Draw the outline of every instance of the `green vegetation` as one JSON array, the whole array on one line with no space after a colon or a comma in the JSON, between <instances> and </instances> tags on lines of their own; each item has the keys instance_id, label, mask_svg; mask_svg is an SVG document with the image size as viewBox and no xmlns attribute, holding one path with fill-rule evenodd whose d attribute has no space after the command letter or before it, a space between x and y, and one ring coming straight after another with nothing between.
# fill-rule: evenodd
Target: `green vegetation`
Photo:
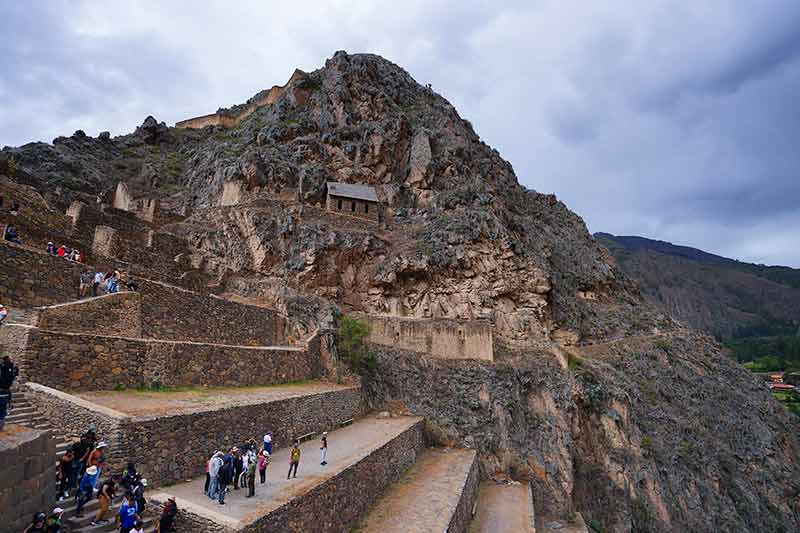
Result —
<instances>
[{"instance_id":1,"label":"green vegetation","mask_svg":"<svg viewBox=\"0 0 800 533\"><path fill-rule=\"evenodd\" d=\"M360 374L373 370L377 365L377 361L374 355L368 351L364 341L369 334L369 324L365 321L345 315L342 317L337 334L337 344L341 358L349 367L353 371Z\"/></svg>"},{"instance_id":2,"label":"green vegetation","mask_svg":"<svg viewBox=\"0 0 800 533\"><path fill-rule=\"evenodd\" d=\"M589 526L590 530L596 533L604 533L604 529L602 525L599 520L593 518L593 519L590 520Z\"/></svg>"},{"instance_id":3,"label":"green vegetation","mask_svg":"<svg viewBox=\"0 0 800 533\"><path fill-rule=\"evenodd\" d=\"M576 356L569 352L567 356L568 368L571 370L576 370L582 366L583 362L580 358Z\"/></svg>"},{"instance_id":4,"label":"green vegetation","mask_svg":"<svg viewBox=\"0 0 800 533\"><path fill-rule=\"evenodd\" d=\"M10 177L15 177L17 173L18 168L18 164L14 156L10 156L7 160L7 167L8 173Z\"/></svg>"},{"instance_id":5,"label":"green vegetation","mask_svg":"<svg viewBox=\"0 0 800 533\"><path fill-rule=\"evenodd\" d=\"M632 531L639 533L648 533L654 530L655 522L655 515L649 503L643 498L637 498L631 501L631 507Z\"/></svg>"},{"instance_id":6,"label":"green vegetation","mask_svg":"<svg viewBox=\"0 0 800 533\"><path fill-rule=\"evenodd\" d=\"M647 435L645 435L642 439L641 443L641 447L644 451L646 455L648 455L652 452L653 446L653 441L651 437Z\"/></svg>"},{"instance_id":7,"label":"green vegetation","mask_svg":"<svg viewBox=\"0 0 800 533\"><path fill-rule=\"evenodd\" d=\"M735 339L726 341L725 346L730 350L733 357L747 368L755 372L760 372L800 370L800 336L790 335L772 337Z\"/></svg>"},{"instance_id":8,"label":"green vegetation","mask_svg":"<svg viewBox=\"0 0 800 533\"><path fill-rule=\"evenodd\" d=\"M773 397L780 402L792 413L797 416L800 416L800 395L795 391L773 391Z\"/></svg>"}]
</instances>

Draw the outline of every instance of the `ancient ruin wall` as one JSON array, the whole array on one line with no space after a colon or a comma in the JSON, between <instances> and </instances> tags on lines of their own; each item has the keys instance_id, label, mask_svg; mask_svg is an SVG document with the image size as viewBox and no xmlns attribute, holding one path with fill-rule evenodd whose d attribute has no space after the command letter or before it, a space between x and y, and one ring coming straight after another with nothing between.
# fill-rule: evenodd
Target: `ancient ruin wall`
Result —
<instances>
[{"instance_id":1,"label":"ancient ruin wall","mask_svg":"<svg viewBox=\"0 0 800 533\"><path fill-rule=\"evenodd\" d=\"M89 267L74 264L60 258L32 251L0 240L0 302L7 306L39 306L74 300L77 296L80 274Z\"/></svg>"},{"instance_id":2,"label":"ancient ruin wall","mask_svg":"<svg viewBox=\"0 0 800 533\"><path fill-rule=\"evenodd\" d=\"M329 431L338 427L340 423L364 415L364 410L359 388L353 388L262 403L244 404L204 411L166 416L148 416L131 418L125 421L122 430L126 447L125 454L157 485L191 478L202 474L204 465L214 450L240 445L248 439L261 436L268 427L275 435L274 446L279 449L290 445L292 438L314 432ZM187 439L191 439L191 445L187 446ZM275 465L282 471L283 465ZM182 450L177 455L174 450Z\"/></svg>"},{"instance_id":3,"label":"ancient ruin wall","mask_svg":"<svg viewBox=\"0 0 800 533\"><path fill-rule=\"evenodd\" d=\"M143 297L142 316L143 335L148 338L198 341L226 344L262 346L272 346L285 344L286 318L273 310L264 308L236 303L213 296L200 294L169 285L155 282L143 282L139 289Z\"/></svg>"},{"instance_id":4,"label":"ancient ruin wall","mask_svg":"<svg viewBox=\"0 0 800 533\"><path fill-rule=\"evenodd\" d=\"M129 388L148 387L156 383L166 386L211 386L262 385L319 378L319 365L314 354L302 348L278 348L248 347L190 342L169 341L48 331L29 326L7 325L0 330L2 337L15 347L12 355L20 366L21 381L33 381L61 390L105 390L117 387ZM23 348L19 344L26 341Z\"/></svg>"},{"instance_id":5,"label":"ancient ruin wall","mask_svg":"<svg viewBox=\"0 0 800 533\"><path fill-rule=\"evenodd\" d=\"M39 308L37 327L46 330L79 333L95 334L100 333L106 335L130 337L141 337L142 321L141 310L142 298L141 294L132 292L121 292L83 300Z\"/></svg>"},{"instance_id":6,"label":"ancient ruin wall","mask_svg":"<svg viewBox=\"0 0 800 533\"><path fill-rule=\"evenodd\" d=\"M233 127L237 125L250 115L260 108L275 103L280 97L291 83L303 76L303 72L299 70L295 70L293 74L284 86L274 86L268 90L262 91L249 100L246 104L229 109L222 109L214 113L188 119L182 121L176 122L175 127L183 129L201 129L207 126L213 126L220 125L227 128Z\"/></svg>"},{"instance_id":7,"label":"ancient ruin wall","mask_svg":"<svg viewBox=\"0 0 800 533\"><path fill-rule=\"evenodd\" d=\"M456 359L472 359L493 360L493 341L491 324L486 321L469 321L445 319L410 319L394 317L365 316L370 326L369 342L404 350L408 350L439 358Z\"/></svg>"},{"instance_id":8,"label":"ancient ruin wall","mask_svg":"<svg viewBox=\"0 0 800 533\"><path fill-rule=\"evenodd\" d=\"M15 425L9 424L0 433L0 531L7 532L23 531L29 524L34 512L51 509L55 500L55 489L53 463L55 455L55 444L49 432L30 429Z\"/></svg>"}]
</instances>

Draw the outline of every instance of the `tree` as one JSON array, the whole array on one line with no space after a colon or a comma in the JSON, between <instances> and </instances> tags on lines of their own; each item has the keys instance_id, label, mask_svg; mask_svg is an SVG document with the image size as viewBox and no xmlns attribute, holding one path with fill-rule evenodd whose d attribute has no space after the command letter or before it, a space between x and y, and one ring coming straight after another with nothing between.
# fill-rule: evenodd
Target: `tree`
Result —
<instances>
[{"instance_id":1,"label":"tree","mask_svg":"<svg viewBox=\"0 0 800 533\"><path fill-rule=\"evenodd\" d=\"M370 331L369 325L366 321L344 315L342 318L337 333L337 344L341 358L345 361L352 370L360 374L375 367L376 363L374 356L369 353L365 344L365 340Z\"/></svg>"}]
</instances>

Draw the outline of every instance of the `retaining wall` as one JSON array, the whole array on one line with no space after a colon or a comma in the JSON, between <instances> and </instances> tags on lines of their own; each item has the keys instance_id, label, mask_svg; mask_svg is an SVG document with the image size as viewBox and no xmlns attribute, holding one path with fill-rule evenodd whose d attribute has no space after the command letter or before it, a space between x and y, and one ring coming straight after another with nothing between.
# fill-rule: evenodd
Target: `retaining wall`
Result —
<instances>
[{"instance_id":1,"label":"retaining wall","mask_svg":"<svg viewBox=\"0 0 800 533\"><path fill-rule=\"evenodd\" d=\"M62 390L107 390L117 387L128 388L149 387L155 382L165 386L217 386L262 385L318 378L321 372L318 354L303 348L246 347L192 342L171 341L57 332L21 325L7 325L0 328L0 339L6 348L5 352L13 358L20 367L20 381L33 381Z\"/></svg>"},{"instance_id":2,"label":"retaining wall","mask_svg":"<svg viewBox=\"0 0 800 533\"><path fill-rule=\"evenodd\" d=\"M139 469L154 486L186 479L203 474L205 462L214 450L231 448L255 437L258 443L267 428L274 432L276 449L287 446L293 438L309 433L335 429L340 423L363 415L365 411L359 388L353 388L307 395L267 402L252 402L229 407L161 416L130 416L83 399L36 383L28 382L26 392L46 415L62 421L65 433L81 434L91 422L98 427L98 437L107 441L109 445L106 460L109 468L122 469L127 461L134 461Z\"/></svg>"},{"instance_id":3,"label":"retaining wall","mask_svg":"<svg viewBox=\"0 0 800 533\"><path fill-rule=\"evenodd\" d=\"M131 292L121 292L69 303L53 305L39 308L38 327L44 330L78 333L97 334L132 337L140 337L142 325L141 308L142 294Z\"/></svg>"},{"instance_id":4,"label":"retaining wall","mask_svg":"<svg viewBox=\"0 0 800 533\"><path fill-rule=\"evenodd\" d=\"M35 512L42 511L48 512L52 510L55 499L54 467L55 445L48 432L30 429L9 423L0 433L0 533L22 532L29 524Z\"/></svg>"},{"instance_id":5,"label":"retaining wall","mask_svg":"<svg viewBox=\"0 0 800 533\"><path fill-rule=\"evenodd\" d=\"M367 340L373 343L416 352L439 358L456 359L479 359L493 361L493 346L492 325L487 321L471 321L448 319L411 319L395 317L373 316L361 316L370 324L370 333Z\"/></svg>"},{"instance_id":6,"label":"retaining wall","mask_svg":"<svg viewBox=\"0 0 800 533\"><path fill-rule=\"evenodd\" d=\"M450 520L446 533L464 533L467 531L472 518L473 509L478 496L480 480L480 471L477 452L473 457L469 472L460 493L460 498L457 506Z\"/></svg>"},{"instance_id":7,"label":"retaining wall","mask_svg":"<svg viewBox=\"0 0 800 533\"><path fill-rule=\"evenodd\" d=\"M0 241L0 300L4 305L28 307L46 305L73 300L78 296L80 273L91 268L84 265L79 265L54 256L36 252L4 241Z\"/></svg>"}]
</instances>

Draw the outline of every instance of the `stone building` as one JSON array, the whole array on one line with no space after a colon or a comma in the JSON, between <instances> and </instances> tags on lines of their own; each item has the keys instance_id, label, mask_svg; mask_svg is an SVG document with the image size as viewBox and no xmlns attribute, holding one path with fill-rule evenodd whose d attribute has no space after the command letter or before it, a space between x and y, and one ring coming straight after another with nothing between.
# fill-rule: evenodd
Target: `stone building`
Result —
<instances>
[{"instance_id":1,"label":"stone building","mask_svg":"<svg viewBox=\"0 0 800 533\"><path fill-rule=\"evenodd\" d=\"M380 221L380 210L381 206L374 188L370 186L333 182L327 182L327 196L326 207L328 211L350 215L377 221Z\"/></svg>"}]
</instances>

